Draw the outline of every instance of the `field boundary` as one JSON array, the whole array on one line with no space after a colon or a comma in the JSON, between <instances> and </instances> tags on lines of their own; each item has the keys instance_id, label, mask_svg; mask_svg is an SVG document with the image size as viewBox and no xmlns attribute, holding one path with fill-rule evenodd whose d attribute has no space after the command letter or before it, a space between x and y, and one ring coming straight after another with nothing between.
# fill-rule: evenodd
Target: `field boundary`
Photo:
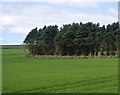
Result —
<instances>
[{"instance_id":1,"label":"field boundary","mask_svg":"<svg viewBox=\"0 0 120 95\"><path fill-rule=\"evenodd\" d=\"M67 56L55 55L22 55L19 57L27 57L40 58L57 58L68 59L72 59L77 58L78 59L82 59L95 58L119 58L119 56L74 56L76 55L71 56L65 55Z\"/></svg>"}]
</instances>

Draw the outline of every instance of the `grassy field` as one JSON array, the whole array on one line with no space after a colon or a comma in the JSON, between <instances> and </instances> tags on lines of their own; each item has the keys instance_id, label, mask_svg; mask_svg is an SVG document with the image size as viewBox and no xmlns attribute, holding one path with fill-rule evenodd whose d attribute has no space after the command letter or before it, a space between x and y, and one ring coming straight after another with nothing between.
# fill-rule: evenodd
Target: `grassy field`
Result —
<instances>
[{"instance_id":1,"label":"grassy field","mask_svg":"<svg viewBox=\"0 0 120 95\"><path fill-rule=\"evenodd\" d=\"M6 93L117 93L118 87L118 59L116 58L106 58L76 59L54 59L26 58L20 58L21 53L22 54L23 50L19 49L3 49L3 92Z\"/></svg>"}]
</instances>

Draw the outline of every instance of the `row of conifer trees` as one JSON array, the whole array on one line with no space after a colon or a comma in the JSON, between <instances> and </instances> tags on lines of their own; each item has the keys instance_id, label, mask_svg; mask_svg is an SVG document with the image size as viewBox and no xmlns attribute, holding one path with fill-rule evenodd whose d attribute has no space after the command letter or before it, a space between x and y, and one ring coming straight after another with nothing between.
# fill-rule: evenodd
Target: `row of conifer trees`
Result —
<instances>
[{"instance_id":1,"label":"row of conifer trees","mask_svg":"<svg viewBox=\"0 0 120 95\"><path fill-rule=\"evenodd\" d=\"M111 24L100 26L99 23L95 24L91 22L85 23L80 22L80 23L65 24L60 28L59 29L57 25L44 26L43 28L38 29L36 28L31 30L24 40L24 42L32 55L70 55L75 55L79 56L82 55L87 56L89 55L94 56L98 56L99 54L103 56L105 55L109 56L111 55L113 56L118 55L119 51L120 53L119 49L120 43L119 45L120 40L120 36L119 23L117 22L115 22Z\"/></svg>"}]
</instances>

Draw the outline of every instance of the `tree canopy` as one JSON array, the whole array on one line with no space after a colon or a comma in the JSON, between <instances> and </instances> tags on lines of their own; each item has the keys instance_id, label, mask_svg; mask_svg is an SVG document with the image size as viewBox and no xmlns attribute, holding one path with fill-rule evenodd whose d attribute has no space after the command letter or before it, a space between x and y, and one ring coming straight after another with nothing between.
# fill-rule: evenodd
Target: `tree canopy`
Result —
<instances>
[{"instance_id":1,"label":"tree canopy","mask_svg":"<svg viewBox=\"0 0 120 95\"><path fill-rule=\"evenodd\" d=\"M119 49L120 43L119 45L120 40L120 36L119 23L117 22L115 22L111 24L108 24L105 28L105 25L101 26L100 27L99 23L95 24L91 22L85 23L79 22L81 23L64 24L59 30L57 25L44 26L42 29L36 29L38 28L32 29L26 37L24 41L24 42L27 46L29 50L32 55L70 55L75 55L79 56L82 55L87 56L89 55L94 56L98 56L99 51L100 53L100 55L104 56L104 55L108 56L117 54L119 51L120 53Z\"/></svg>"}]
</instances>

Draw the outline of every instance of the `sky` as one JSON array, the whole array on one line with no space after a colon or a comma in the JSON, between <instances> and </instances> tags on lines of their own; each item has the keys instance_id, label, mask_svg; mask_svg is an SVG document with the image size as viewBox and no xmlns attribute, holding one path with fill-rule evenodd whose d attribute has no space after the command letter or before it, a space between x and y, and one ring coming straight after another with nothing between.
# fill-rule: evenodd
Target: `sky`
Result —
<instances>
[{"instance_id":1,"label":"sky","mask_svg":"<svg viewBox=\"0 0 120 95\"><path fill-rule=\"evenodd\" d=\"M101 2L100 2L97 0L69 0L69 3L68 0L24 0L2 0L2 2L0 2L0 44L7 45L18 45L22 44L26 36L33 28L38 27L38 29L44 27L44 25L53 25L57 24L59 27L60 28L63 24L74 23L72 22L78 23L82 22L85 23L90 22L97 23L99 22L101 27L103 25L111 24L118 21L118 1L116 0L101 0Z\"/></svg>"}]
</instances>

